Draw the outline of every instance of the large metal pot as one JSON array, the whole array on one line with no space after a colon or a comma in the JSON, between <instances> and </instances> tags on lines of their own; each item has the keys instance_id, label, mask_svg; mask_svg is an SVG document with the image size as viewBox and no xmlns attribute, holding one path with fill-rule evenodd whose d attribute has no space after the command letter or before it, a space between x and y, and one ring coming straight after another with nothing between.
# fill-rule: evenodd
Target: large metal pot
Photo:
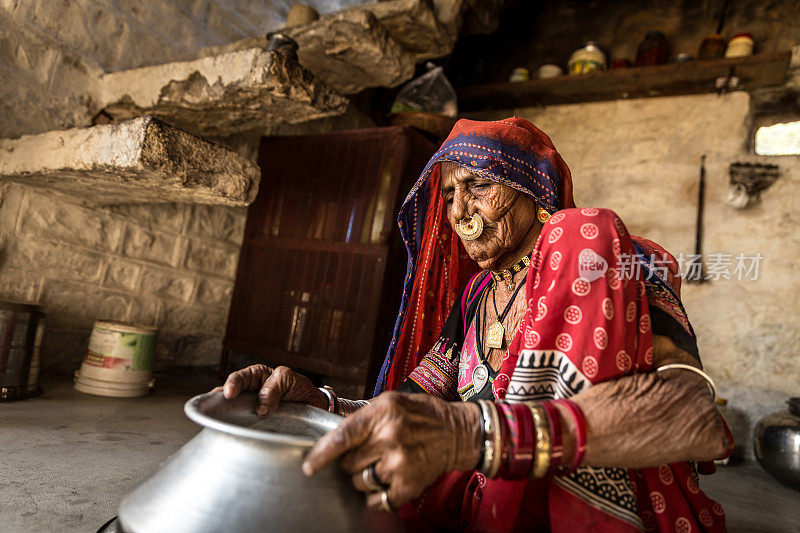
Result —
<instances>
[{"instance_id":1,"label":"large metal pot","mask_svg":"<svg viewBox=\"0 0 800 533\"><path fill-rule=\"evenodd\" d=\"M295 403L283 403L274 414L265 419L258 419L254 413L256 394L244 394L235 400L226 401L218 391L197 396L185 403L185 414L204 429L170 458L159 470L143 481L120 505L119 528L128 533L162 532L205 532L234 531L238 532L373 531L389 532L401 529L396 516L366 510L364 496L354 489L347 474L336 464L310 478L303 475L300 468L303 457L317 439L335 427L342 418L322 410Z\"/></svg>"},{"instance_id":2,"label":"large metal pot","mask_svg":"<svg viewBox=\"0 0 800 533\"><path fill-rule=\"evenodd\" d=\"M800 491L800 396L787 400L789 410L771 414L759 421L754 432L754 449L757 460L763 468L781 482Z\"/></svg>"}]
</instances>

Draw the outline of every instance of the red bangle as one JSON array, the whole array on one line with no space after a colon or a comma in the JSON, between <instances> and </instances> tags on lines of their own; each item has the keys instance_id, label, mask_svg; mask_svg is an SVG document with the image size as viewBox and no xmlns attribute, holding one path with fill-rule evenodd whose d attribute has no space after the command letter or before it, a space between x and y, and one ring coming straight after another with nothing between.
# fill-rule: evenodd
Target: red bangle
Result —
<instances>
[{"instance_id":1,"label":"red bangle","mask_svg":"<svg viewBox=\"0 0 800 533\"><path fill-rule=\"evenodd\" d=\"M551 457L548 472L553 473L557 473L560 471L563 458L563 443L560 414L553 401L540 402L547 416L550 427L551 439Z\"/></svg>"},{"instance_id":2,"label":"red bangle","mask_svg":"<svg viewBox=\"0 0 800 533\"><path fill-rule=\"evenodd\" d=\"M510 431L507 411L508 405L503 402L496 402L496 406L498 410L499 430L501 436L500 443L500 466L497 477L507 477L509 456L513 456L514 452L512 448L513 443L509 437Z\"/></svg>"},{"instance_id":3,"label":"red bangle","mask_svg":"<svg viewBox=\"0 0 800 533\"><path fill-rule=\"evenodd\" d=\"M513 404L497 403L503 413L505 422L504 448L506 452L503 464L502 477L510 479L525 479L529 477L533 462L534 442L534 427L533 418L529 408L523 404Z\"/></svg>"},{"instance_id":4,"label":"red bangle","mask_svg":"<svg viewBox=\"0 0 800 533\"><path fill-rule=\"evenodd\" d=\"M509 465L515 455L516 436L518 431L516 422L511 414L510 406L504 402L496 402L496 406L500 415L500 421L503 453L501 457L501 465L498 475L505 478L509 476Z\"/></svg>"},{"instance_id":5,"label":"red bangle","mask_svg":"<svg viewBox=\"0 0 800 533\"><path fill-rule=\"evenodd\" d=\"M573 402L567 399L559 399L552 402L561 405L567 408L575 423L576 429L576 448L574 457L570 468L564 474L570 474L576 471L584 459L586 449L587 433L587 425L584 415L579 407Z\"/></svg>"},{"instance_id":6,"label":"red bangle","mask_svg":"<svg viewBox=\"0 0 800 533\"><path fill-rule=\"evenodd\" d=\"M516 416L519 426L519 438L516 451L516 459L515 478L519 478L528 479L532 470L536 440L533 417L529 408L523 404L513 404L513 410Z\"/></svg>"}]
</instances>

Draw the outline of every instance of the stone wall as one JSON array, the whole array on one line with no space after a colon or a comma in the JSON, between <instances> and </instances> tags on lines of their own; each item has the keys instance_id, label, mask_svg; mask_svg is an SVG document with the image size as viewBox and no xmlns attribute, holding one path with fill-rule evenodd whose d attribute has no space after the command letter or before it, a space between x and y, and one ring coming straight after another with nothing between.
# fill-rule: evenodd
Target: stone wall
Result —
<instances>
[{"instance_id":1,"label":"stone wall","mask_svg":"<svg viewBox=\"0 0 800 533\"><path fill-rule=\"evenodd\" d=\"M160 330L156 361L158 367L216 364L219 358L247 209L180 204L132 205L98 208L85 207L58 196L7 183L3 187L0 208L0 242L2 249L0 268L0 298L41 302L48 319L43 352L46 370L67 374L77 368L85 351L91 327L96 319L122 320L157 326Z\"/></svg>"},{"instance_id":2,"label":"stone wall","mask_svg":"<svg viewBox=\"0 0 800 533\"><path fill-rule=\"evenodd\" d=\"M739 92L723 96L709 95L644 99L520 109L474 116L486 119L517 115L528 119L549 134L572 171L577 205L612 208L620 214L632 233L656 240L676 256L694 253L698 183L701 155L707 155L703 249L707 260L714 253L733 254L732 274L736 254L762 254L758 280L721 279L703 284L683 284L683 299L697 335L702 361L733 408L744 412L750 423L767 413L782 408L786 397L800 393L800 309L796 304L800 288L796 262L800 254L800 161L795 157L759 157L748 151L751 101L747 93ZM724 202L728 187L728 165L735 161L778 163L782 174L776 183L762 194L761 204L739 211ZM749 447L749 432L739 429L739 443Z\"/></svg>"}]
</instances>

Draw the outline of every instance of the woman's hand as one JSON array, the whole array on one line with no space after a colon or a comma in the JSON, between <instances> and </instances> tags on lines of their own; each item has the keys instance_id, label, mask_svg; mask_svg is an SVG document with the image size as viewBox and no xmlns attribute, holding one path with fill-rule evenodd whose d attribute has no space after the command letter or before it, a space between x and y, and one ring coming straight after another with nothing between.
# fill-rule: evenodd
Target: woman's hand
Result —
<instances>
[{"instance_id":1,"label":"woman's hand","mask_svg":"<svg viewBox=\"0 0 800 533\"><path fill-rule=\"evenodd\" d=\"M406 394L387 391L372 401L370 405L361 409L347 418L335 429L319 440L306 457L303 466L304 474L311 475L324 468L336 458L341 456L340 465L351 474L353 483L359 491L369 492L362 479L362 471L374 462L377 480L386 487L389 502L395 508L420 495L439 475L454 470L470 470L476 467L480 456L482 435L479 406L472 402L447 402L425 394ZM380 492L372 492L367 499L368 506L375 509L382 509Z\"/></svg>"},{"instance_id":2,"label":"woman's hand","mask_svg":"<svg viewBox=\"0 0 800 533\"><path fill-rule=\"evenodd\" d=\"M217 387L213 391L222 391L225 398L230 399L236 398L242 391L258 391L258 406L255 413L262 418L274 412L281 401L300 402L327 410L328 404L327 396L315 386L307 377L297 373L285 366L279 366L274 369L262 364L256 364L231 373L222 387Z\"/></svg>"}]
</instances>

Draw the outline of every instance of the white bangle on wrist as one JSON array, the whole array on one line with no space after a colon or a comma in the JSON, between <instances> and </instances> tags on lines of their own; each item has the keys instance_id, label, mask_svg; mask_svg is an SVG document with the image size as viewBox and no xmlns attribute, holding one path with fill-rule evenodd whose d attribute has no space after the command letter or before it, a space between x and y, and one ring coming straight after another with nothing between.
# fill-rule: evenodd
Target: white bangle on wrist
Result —
<instances>
[{"instance_id":1,"label":"white bangle on wrist","mask_svg":"<svg viewBox=\"0 0 800 533\"><path fill-rule=\"evenodd\" d=\"M701 370L691 365L680 363L672 363L656 368L657 373L660 373L664 371L675 369L687 370L697 374L706 380L710 392L712 396L712 400L716 400L717 394L716 386L712 378L707 374Z\"/></svg>"},{"instance_id":2,"label":"white bangle on wrist","mask_svg":"<svg viewBox=\"0 0 800 533\"><path fill-rule=\"evenodd\" d=\"M487 400L480 399L478 403L481 409L482 427L483 431L482 458L477 470L491 479L497 476L500 466L501 459L500 455L502 446L501 437L499 433L499 416L495 405Z\"/></svg>"},{"instance_id":3,"label":"white bangle on wrist","mask_svg":"<svg viewBox=\"0 0 800 533\"><path fill-rule=\"evenodd\" d=\"M319 390L327 397L328 401L327 411L332 413L336 413L336 406L335 395L332 390L328 387L320 387Z\"/></svg>"}]
</instances>

